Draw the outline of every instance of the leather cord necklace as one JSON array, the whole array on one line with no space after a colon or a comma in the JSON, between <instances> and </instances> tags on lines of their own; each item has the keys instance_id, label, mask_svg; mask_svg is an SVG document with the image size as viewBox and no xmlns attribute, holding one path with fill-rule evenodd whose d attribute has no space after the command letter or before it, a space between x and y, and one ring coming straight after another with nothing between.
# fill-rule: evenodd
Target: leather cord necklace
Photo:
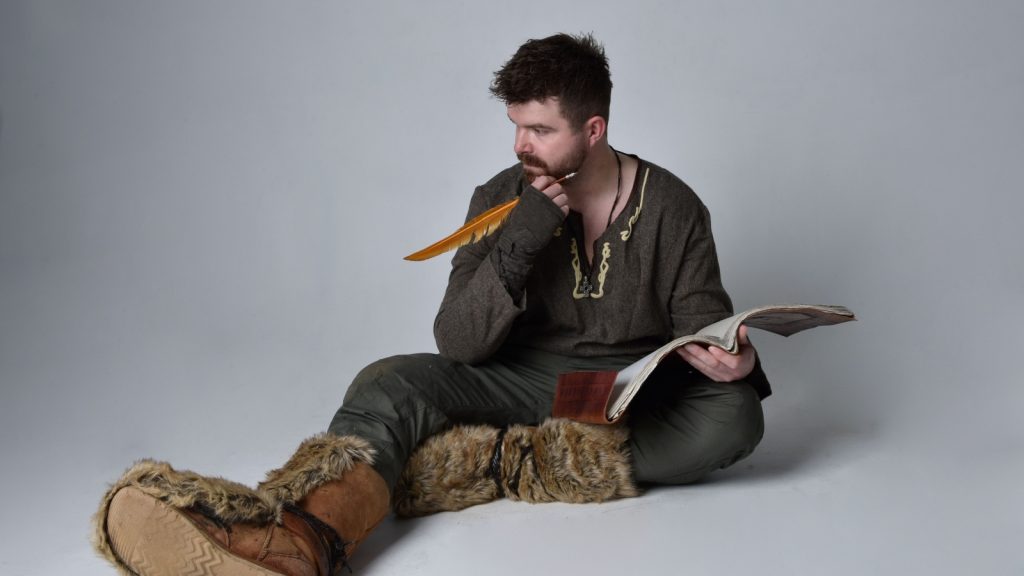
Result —
<instances>
[{"instance_id":1,"label":"leather cord necklace","mask_svg":"<svg viewBox=\"0 0 1024 576\"><path fill-rule=\"evenodd\" d=\"M608 220L606 224L606 229L609 227L613 219L614 212L621 195L622 181L622 169L621 160L618 152L613 147L612 150L615 155L617 166L617 183L616 192L611 209L608 216Z\"/></svg>"},{"instance_id":2,"label":"leather cord necklace","mask_svg":"<svg viewBox=\"0 0 1024 576\"><path fill-rule=\"evenodd\" d=\"M611 225L616 207L621 196L622 184L622 168L621 159L618 152L612 148L617 164L617 181L616 192L611 209L608 216L605 231ZM591 278L593 270L587 259L580 289L584 295L589 296L593 290L593 285ZM581 235L585 238L585 233Z\"/></svg>"}]
</instances>

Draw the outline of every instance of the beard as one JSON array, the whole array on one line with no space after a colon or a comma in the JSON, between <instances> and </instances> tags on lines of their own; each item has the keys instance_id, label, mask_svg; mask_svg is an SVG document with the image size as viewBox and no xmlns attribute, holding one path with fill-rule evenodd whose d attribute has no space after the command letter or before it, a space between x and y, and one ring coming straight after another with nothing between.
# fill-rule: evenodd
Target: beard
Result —
<instances>
[{"instance_id":1,"label":"beard","mask_svg":"<svg viewBox=\"0 0 1024 576\"><path fill-rule=\"evenodd\" d=\"M523 166L524 174L531 179L544 175L550 176L556 179L560 179L571 173L579 171L586 159L589 152L585 142L582 138L578 145L573 147L566 156L550 164L532 154L526 153L516 154Z\"/></svg>"}]
</instances>

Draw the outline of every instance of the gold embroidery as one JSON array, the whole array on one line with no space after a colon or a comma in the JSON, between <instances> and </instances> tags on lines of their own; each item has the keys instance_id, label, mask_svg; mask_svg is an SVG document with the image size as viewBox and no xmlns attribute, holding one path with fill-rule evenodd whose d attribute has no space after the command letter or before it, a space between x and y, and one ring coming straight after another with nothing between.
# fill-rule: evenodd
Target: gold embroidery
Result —
<instances>
[{"instance_id":1,"label":"gold embroidery","mask_svg":"<svg viewBox=\"0 0 1024 576\"><path fill-rule=\"evenodd\" d=\"M607 274L610 268L608 261L611 254L610 243L605 241L602 250L602 260L599 266L598 283L598 288L597 292L592 292L592 287L588 278L584 278L581 270L580 261L580 257L576 239L572 237L570 245L570 249L572 256L572 264L575 280L575 285L572 295L575 300L584 299L588 297L596 299L603 297L604 293L603 289Z\"/></svg>"},{"instance_id":2,"label":"gold embroidery","mask_svg":"<svg viewBox=\"0 0 1024 576\"><path fill-rule=\"evenodd\" d=\"M560 225L555 231L553 235L555 237L560 237L562 233L562 228Z\"/></svg>"},{"instance_id":3,"label":"gold embroidery","mask_svg":"<svg viewBox=\"0 0 1024 576\"><path fill-rule=\"evenodd\" d=\"M572 295L574 299L582 299L587 297L587 294L580 291L580 285L582 278L582 273L580 267L580 261L576 238L571 239L570 249L572 256L572 265L575 277L575 286Z\"/></svg>"},{"instance_id":4,"label":"gold embroidery","mask_svg":"<svg viewBox=\"0 0 1024 576\"><path fill-rule=\"evenodd\" d=\"M599 267L598 284L598 291L589 295L593 298L597 299L603 297L604 293L603 289L607 273L610 267L608 263L608 259L611 253L609 241L603 244L602 255L602 261Z\"/></svg>"},{"instance_id":5,"label":"gold embroidery","mask_svg":"<svg viewBox=\"0 0 1024 576\"><path fill-rule=\"evenodd\" d=\"M644 179L641 187L639 203L634 213L630 218L628 222L629 230L622 231L620 234L622 241L628 241L632 233L634 225L638 219L642 209L645 190L649 174L650 168L648 167L645 171Z\"/></svg>"}]
</instances>

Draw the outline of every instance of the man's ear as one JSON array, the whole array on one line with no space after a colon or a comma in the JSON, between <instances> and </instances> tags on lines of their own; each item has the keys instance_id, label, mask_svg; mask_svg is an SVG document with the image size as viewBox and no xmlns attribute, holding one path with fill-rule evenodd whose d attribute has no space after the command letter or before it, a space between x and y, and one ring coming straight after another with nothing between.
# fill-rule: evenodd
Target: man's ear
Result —
<instances>
[{"instance_id":1,"label":"man's ear","mask_svg":"<svg viewBox=\"0 0 1024 576\"><path fill-rule=\"evenodd\" d=\"M587 138L588 143L591 147L595 145L606 135L607 123L606 119L600 116L593 116L586 121L583 126L583 131Z\"/></svg>"}]
</instances>

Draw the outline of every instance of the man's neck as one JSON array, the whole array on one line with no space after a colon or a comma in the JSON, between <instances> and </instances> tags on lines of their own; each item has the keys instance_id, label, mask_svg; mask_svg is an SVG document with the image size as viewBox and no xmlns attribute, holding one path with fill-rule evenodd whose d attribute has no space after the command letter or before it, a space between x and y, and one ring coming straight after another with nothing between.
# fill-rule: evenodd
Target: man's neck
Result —
<instances>
[{"instance_id":1,"label":"man's neck","mask_svg":"<svg viewBox=\"0 0 1024 576\"><path fill-rule=\"evenodd\" d=\"M606 140L602 140L588 155L584 163L577 172L576 176L565 183L563 187L569 199L569 207L579 212L585 212L588 207L594 204L602 202L606 196L615 194L619 179L619 166L616 160L616 153L608 144Z\"/></svg>"}]
</instances>

